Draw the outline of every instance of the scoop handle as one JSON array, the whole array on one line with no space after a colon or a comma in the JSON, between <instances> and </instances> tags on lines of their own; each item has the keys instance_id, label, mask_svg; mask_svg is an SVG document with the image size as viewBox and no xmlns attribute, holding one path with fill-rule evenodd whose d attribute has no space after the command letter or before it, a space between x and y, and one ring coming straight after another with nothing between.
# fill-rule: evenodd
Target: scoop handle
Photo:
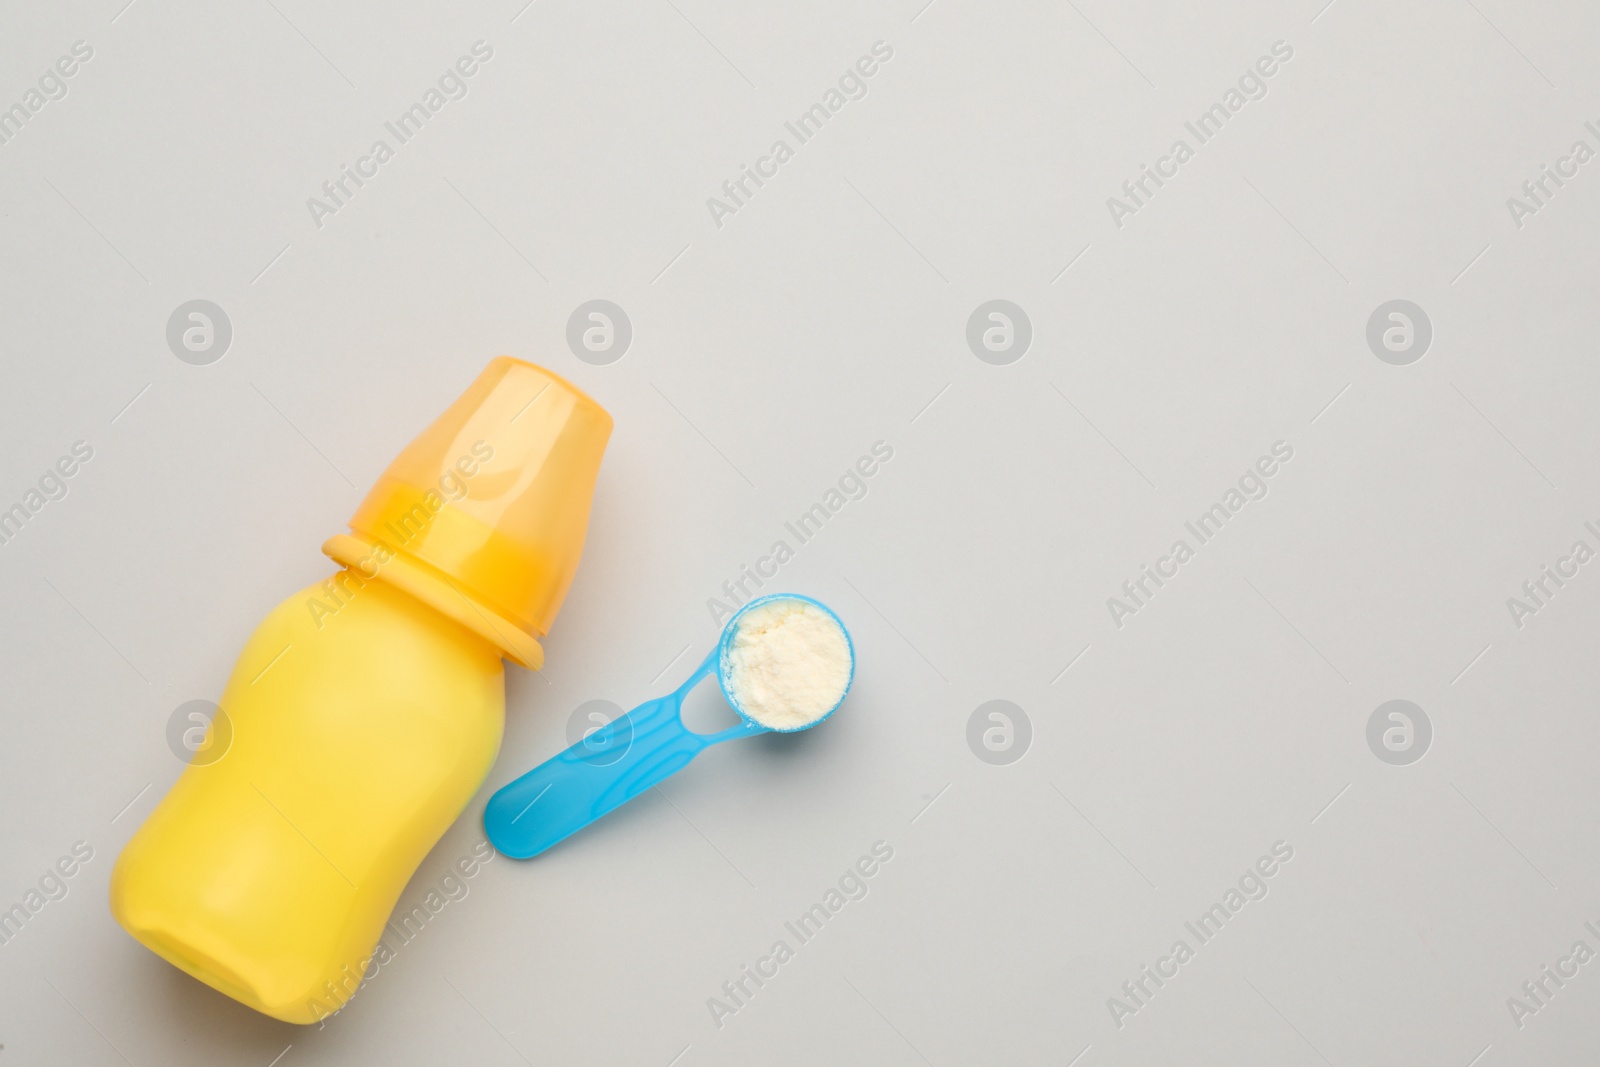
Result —
<instances>
[{"instance_id":1,"label":"scoop handle","mask_svg":"<svg viewBox=\"0 0 1600 1067\"><path fill-rule=\"evenodd\" d=\"M644 703L498 790L490 799L483 818L488 839L503 855L523 859L535 856L683 768L703 749L721 741L766 732L766 728L747 721L716 734L700 734L688 729L680 718L683 700L715 665L716 649L679 689L668 695Z\"/></svg>"}]
</instances>

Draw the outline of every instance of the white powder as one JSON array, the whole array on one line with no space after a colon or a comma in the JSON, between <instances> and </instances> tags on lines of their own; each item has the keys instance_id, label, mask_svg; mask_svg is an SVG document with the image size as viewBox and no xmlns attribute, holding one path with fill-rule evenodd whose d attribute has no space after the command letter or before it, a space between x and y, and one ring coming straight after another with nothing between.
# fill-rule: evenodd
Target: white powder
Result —
<instances>
[{"instance_id":1,"label":"white powder","mask_svg":"<svg viewBox=\"0 0 1600 1067\"><path fill-rule=\"evenodd\" d=\"M824 716L839 703L849 684L854 663L845 630L830 614L805 600L781 599L758 605L741 616L722 665L725 681L738 706L756 722L779 731L806 727Z\"/></svg>"}]
</instances>

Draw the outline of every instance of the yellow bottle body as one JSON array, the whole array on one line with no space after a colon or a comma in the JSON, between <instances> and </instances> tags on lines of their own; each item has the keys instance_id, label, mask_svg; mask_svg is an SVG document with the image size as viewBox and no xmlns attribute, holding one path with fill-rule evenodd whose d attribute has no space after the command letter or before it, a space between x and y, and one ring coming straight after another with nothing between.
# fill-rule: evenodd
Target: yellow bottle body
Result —
<instances>
[{"instance_id":1,"label":"yellow bottle body","mask_svg":"<svg viewBox=\"0 0 1600 1067\"><path fill-rule=\"evenodd\" d=\"M233 735L221 759L192 763L122 852L111 878L113 915L137 939L183 970L253 1008L285 1021L311 1024L338 1009L354 992L394 905L416 868L481 786L498 752L505 718L502 649L386 581L346 570L285 600L266 617L246 644L219 702Z\"/></svg>"},{"instance_id":2,"label":"yellow bottle body","mask_svg":"<svg viewBox=\"0 0 1600 1067\"><path fill-rule=\"evenodd\" d=\"M181 969L253 1008L286 1021L309 1024L339 1009L356 990L400 893L417 867L482 784L497 754L504 726L503 657L536 670L544 664L541 645L576 573L611 418L593 399L545 368L501 355L391 463L356 511L348 533L329 537L322 550L346 569L280 603L249 638L219 703L228 729L210 728L211 744L232 732L224 755L203 749L122 852L111 878L112 913L137 939Z\"/></svg>"}]
</instances>

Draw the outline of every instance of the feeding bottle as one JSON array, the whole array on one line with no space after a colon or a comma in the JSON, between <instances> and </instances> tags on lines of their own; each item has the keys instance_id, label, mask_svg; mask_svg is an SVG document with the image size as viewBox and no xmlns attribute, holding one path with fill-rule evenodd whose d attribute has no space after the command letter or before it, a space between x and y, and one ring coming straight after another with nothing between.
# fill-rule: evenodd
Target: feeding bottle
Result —
<instances>
[{"instance_id":1,"label":"feeding bottle","mask_svg":"<svg viewBox=\"0 0 1600 1067\"><path fill-rule=\"evenodd\" d=\"M194 760L125 847L110 880L112 914L135 938L189 974L259 1011L289 1022L313 1023L342 1007L373 963L374 948L399 895L419 864L481 786L498 752L504 721L503 657L536 670L544 663L540 643L566 595L581 554L595 481L613 420L598 404L563 379L539 367L502 356L388 467L350 521L350 533L331 537L322 548L342 569L278 604L249 638L225 687L207 744L222 744L224 716L233 736L219 759Z\"/></svg>"}]
</instances>

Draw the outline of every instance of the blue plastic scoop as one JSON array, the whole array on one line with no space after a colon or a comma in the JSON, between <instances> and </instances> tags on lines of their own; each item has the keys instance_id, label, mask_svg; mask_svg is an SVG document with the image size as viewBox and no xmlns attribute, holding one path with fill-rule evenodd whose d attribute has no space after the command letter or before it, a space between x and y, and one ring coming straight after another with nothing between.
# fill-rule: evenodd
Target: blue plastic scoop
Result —
<instances>
[{"instance_id":1,"label":"blue plastic scoop","mask_svg":"<svg viewBox=\"0 0 1600 1067\"><path fill-rule=\"evenodd\" d=\"M728 656L742 617L753 608L779 600L801 601L824 611L843 631L850 656L850 674L839 700L822 715L799 726L774 732L796 732L816 725L831 716L849 691L855 664L853 642L839 617L819 601L795 594L773 594L749 602L727 621L717 646L679 688L667 696L648 701L592 733L554 757L501 788L490 798L483 819L488 838L501 853L519 859L535 856L688 765L700 751L721 742L775 730L753 719L739 703L728 682ZM739 714L742 723L716 733L702 734L689 730L680 717L683 702L696 685L714 671L728 704Z\"/></svg>"}]
</instances>

